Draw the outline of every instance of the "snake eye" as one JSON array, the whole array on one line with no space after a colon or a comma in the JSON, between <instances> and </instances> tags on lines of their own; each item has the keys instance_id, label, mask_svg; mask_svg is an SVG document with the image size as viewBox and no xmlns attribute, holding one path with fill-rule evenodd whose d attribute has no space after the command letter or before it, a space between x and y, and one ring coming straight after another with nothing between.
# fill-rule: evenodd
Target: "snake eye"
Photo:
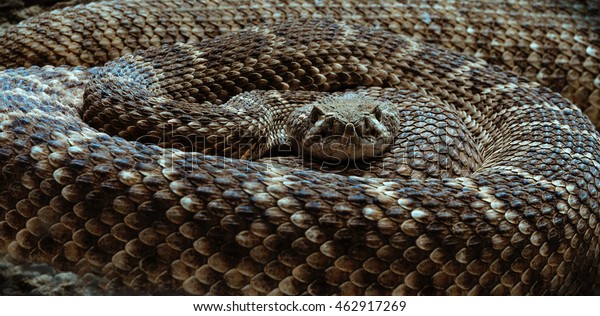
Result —
<instances>
[{"instance_id":1,"label":"snake eye","mask_svg":"<svg viewBox=\"0 0 600 316\"><path fill-rule=\"evenodd\" d=\"M374 114L376 119L379 121L381 121L382 117L383 114L381 109L379 105L375 106L371 112L371 114Z\"/></svg>"},{"instance_id":2,"label":"snake eye","mask_svg":"<svg viewBox=\"0 0 600 316\"><path fill-rule=\"evenodd\" d=\"M333 117L331 117L327 120L327 124L328 128L333 129L335 121Z\"/></svg>"},{"instance_id":3,"label":"snake eye","mask_svg":"<svg viewBox=\"0 0 600 316\"><path fill-rule=\"evenodd\" d=\"M324 113L323 113L322 109L317 106L313 106L309 116L309 119L312 124L315 124L320 118Z\"/></svg>"}]
</instances>

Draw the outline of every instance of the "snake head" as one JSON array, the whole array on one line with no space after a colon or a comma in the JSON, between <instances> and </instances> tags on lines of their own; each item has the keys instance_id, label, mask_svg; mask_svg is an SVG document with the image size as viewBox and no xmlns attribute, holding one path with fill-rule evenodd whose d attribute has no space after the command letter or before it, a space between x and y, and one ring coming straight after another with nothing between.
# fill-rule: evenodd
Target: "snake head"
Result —
<instances>
[{"instance_id":1,"label":"snake head","mask_svg":"<svg viewBox=\"0 0 600 316\"><path fill-rule=\"evenodd\" d=\"M288 121L289 135L295 140L297 149L305 159L316 158L320 160L341 162L346 161L367 160L381 155L391 144L398 128L399 119L394 118L399 114L391 103L355 93L343 93L326 97L318 101L308 104L292 113Z\"/></svg>"}]
</instances>

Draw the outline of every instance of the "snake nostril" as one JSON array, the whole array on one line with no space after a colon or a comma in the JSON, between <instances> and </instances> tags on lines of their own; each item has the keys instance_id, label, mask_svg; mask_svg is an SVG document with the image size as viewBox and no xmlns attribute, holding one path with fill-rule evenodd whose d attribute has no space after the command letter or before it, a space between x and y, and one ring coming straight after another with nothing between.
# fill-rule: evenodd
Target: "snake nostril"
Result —
<instances>
[{"instance_id":1,"label":"snake nostril","mask_svg":"<svg viewBox=\"0 0 600 316\"><path fill-rule=\"evenodd\" d=\"M361 127L361 132L359 135L363 137L376 137L379 133L378 129L375 127L375 123L372 116L365 116L360 124L362 128Z\"/></svg>"}]
</instances>

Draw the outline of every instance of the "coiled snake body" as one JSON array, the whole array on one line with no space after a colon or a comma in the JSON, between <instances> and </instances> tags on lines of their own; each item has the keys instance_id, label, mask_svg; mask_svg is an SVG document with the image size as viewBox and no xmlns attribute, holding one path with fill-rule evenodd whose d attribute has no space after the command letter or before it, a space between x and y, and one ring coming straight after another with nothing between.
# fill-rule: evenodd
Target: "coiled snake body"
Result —
<instances>
[{"instance_id":1,"label":"coiled snake body","mask_svg":"<svg viewBox=\"0 0 600 316\"><path fill-rule=\"evenodd\" d=\"M196 43L174 44L119 58L99 68L56 67L8 69L0 73L0 167L0 246L17 260L50 263L60 269L101 274L109 281L108 287L126 286L144 292L181 291L193 294L357 294L570 294L590 291L594 286L600 262L599 236L600 138L591 122L573 103L539 84L505 73L483 61L379 29L323 19L311 19L252 28ZM299 168L276 158L253 162L143 144L100 132L82 121L81 117L92 117L89 123L109 133L135 139L146 132L168 138L222 122L201 111L205 102L220 104L248 89L326 91L354 89L360 86L370 87L359 92L394 101L403 119L393 148L373 168L354 175ZM44 15L49 48L41 44L26 24L7 30L1 56L3 64L50 62L82 63L112 57L113 49L91 56L84 50L95 45L126 48L131 43L118 27L108 43L100 27L113 28L121 6L109 2L74 8L86 14L69 28L51 24L55 14L73 18L73 10ZM210 27L195 30L179 26L153 29L176 41L178 34L209 32ZM144 6L134 2L142 10L125 25L145 31ZM89 30L94 40L67 42ZM262 9L242 8L242 12L271 12L265 1ZM208 154L223 151L218 141L206 149ZM172 8L169 4L157 1L158 8ZM111 130L113 125L126 127L124 131ZM106 15L105 5L117 12ZM164 17L177 15L165 9Z\"/></svg>"}]
</instances>

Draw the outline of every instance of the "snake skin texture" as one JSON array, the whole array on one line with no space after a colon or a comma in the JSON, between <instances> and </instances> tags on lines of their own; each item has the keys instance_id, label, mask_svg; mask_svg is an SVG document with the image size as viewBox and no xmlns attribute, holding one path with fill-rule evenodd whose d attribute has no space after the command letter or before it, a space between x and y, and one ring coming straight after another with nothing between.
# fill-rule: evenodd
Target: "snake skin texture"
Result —
<instances>
[{"instance_id":1,"label":"snake skin texture","mask_svg":"<svg viewBox=\"0 0 600 316\"><path fill-rule=\"evenodd\" d=\"M0 248L18 261L47 262L61 270L104 275L109 289L123 287L143 292L234 295L285 294L290 295L523 294L563 294L590 293L597 279L600 260L598 213L600 209L600 135L578 107L552 90L507 73L478 59L419 42L382 28L361 27L349 22L336 22L325 19L278 23L195 42L176 37L183 28L161 28L165 39L188 42L155 48L114 60L99 68L47 66L0 71ZM142 120L120 136L129 138L161 118L191 129L202 123L180 114L170 106L188 102L191 109L205 102L223 104L245 90L293 89L321 92L354 89L361 86L371 87L360 91L397 102L403 121L396 149L383 158L391 165L375 175L355 176L281 165L276 158L253 162L143 144L99 132L81 119L99 101L115 100L115 109L138 103ZM6 31L2 64L9 67L39 63L84 62L75 45L35 45L28 36L28 22ZM82 12L81 30L94 28L85 23L85 12L112 12L94 25L111 26L111 17L129 4L107 3L74 8ZM133 50L115 37L108 44L123 48L121 52L101 51L93 62ZM71 10L43 14L40 19L64 14L63 23ZM41 51L57 53L36 60ZM47 22L48 37L58 39ZM261 9L235 7L243 13ZM143 116L148 107L156 115ZM21 46L32 48L18 55ZM82 38L71 31L69 37Z\"/></svg>"},{"instance_id":2,"label":"snake skin texture","mask_svg":"<svg viewBox=\"0 0 600 316\"><path fill-rule=\"evenodd\" d=\"M61 2L61 0L36 1L9 0L0 1L0 32L2 32L4 28L23 20L51 10L74 5L78 3L83 3L82 0L62 0L67 2Z\"/></svg>"},{"instance_id":3,"label":"snake skin texture","mask_svg":"<svg viewBox=\"0 0 600 316\"><path fill-rule=\"evenodd\" d=\"M577 1L573 0L545 1L494 0L488 1L423 1L353 0L282 1L268 0L255 1L159 0L142 1L131 0L99 3L41 15L24 23L0 37L0 67L39 65L97 65L141 48L177 42L196 42L240 29L246 26L280 21L286 19L331 17L357 24L382 28L397 33L408 35L417 40L425 40L453 50L484 59L493 64L500 65L503 69L539 82L564 95L576 104L600 127L600 8L597 1Z\"/></svg>"}]
</instances>

